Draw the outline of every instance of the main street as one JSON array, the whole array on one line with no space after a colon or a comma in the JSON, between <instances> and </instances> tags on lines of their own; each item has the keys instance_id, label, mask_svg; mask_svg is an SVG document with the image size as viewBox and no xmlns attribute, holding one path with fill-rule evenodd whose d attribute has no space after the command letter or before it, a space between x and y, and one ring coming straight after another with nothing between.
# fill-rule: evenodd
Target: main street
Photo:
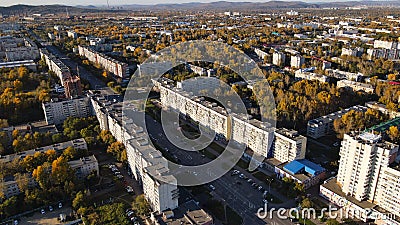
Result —
<instances>
[{"instance_id":1,"label":"main street","mask_svg":"<svg viewBox=\"0 0 400 225\"><path fill-rule=\"evenodd\" d=\"M289 220L280 220L275 217L272 219L267 218L263 220L257 217L257 210L264 207L263 198L263 192L254 188L245 179L241 179L238 175L232 176L230 171L218 179L210 183L215 187L215 191L210 189L211 193L215 198L223 200L222 202L234 209L243 219L244 223L243 224L253 225L264 224L274 222L279 225L292 224ZM147 130L152 140L164 149L164 152L168 152L172 157L180 159L180 164L187 165L199 165L207 163L212 160L204 156L201 152L195 151L186 151L179 149L167 139L161 126L156 120L147 115L146 120ZM267 186L262 182L258 180L250 173L237 166L235 168L258 184L262 186L264 190L268 190ZM210 151L215 151L208 146L206 149Z\"/></svg>"}]
</instances>

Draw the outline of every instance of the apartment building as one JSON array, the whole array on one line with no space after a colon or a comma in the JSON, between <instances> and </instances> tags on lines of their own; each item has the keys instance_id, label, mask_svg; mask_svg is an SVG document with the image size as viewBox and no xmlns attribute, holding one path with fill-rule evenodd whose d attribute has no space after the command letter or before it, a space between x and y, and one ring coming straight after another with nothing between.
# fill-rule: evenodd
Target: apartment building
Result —
<instances>
[{"instance_id":1,"label":"apartment building","mask_svg":"<svg viewBox=\"0 0 400 225\"><path fill-rule=\"evenodd\" d=\"M74 31L67 31L67 35L69 38L76 39L78 38L78 34Z\"/></svg>"},{"instance_id":2,"label":"apartment building","mask_svg":"<svg viewBox=\"0 0 400 225\"><path fill-rule=\"evenodd\" d=\"M21 192L17 181L16 181L14 176L8 176L10 177L5 177L2 179L0 179L2 191L4 195L4 198L7 199L13 196L19 195ZM32 176L29 176L28 179L28 188L31 188L36 186L36 183Z\"/></svg>"},{"instance_id":3,"label":"apartment building","mask_svg":"<svg viewBox=\"0 0 400 225\"><path fill-rule=\"evenodd\" d=\"M342 48L342 54L341 52L342 57L344 55L357 57L361 57L364 51L364 49L360 47L357 47L353 49L349 48Z\"/></svg>"},{"instance_id":4,"label":"apartment building","mask_svg":"<svg viewBox=\"0 0 400 225\"><path fill-rule=\"evenodd\" d=\"M45 115L45 119L47 124L62 124L64 120L70 117L87 117L93 114L92 113L90 103L90 99L87 97L79 97L79 98L64 100L52 99L50 102L42 103L42 107Z\"/></svg>"},{"instance_id":5,"label":"apartment building","mask_svg":"<svg viewBox=\"0 0 400 225\"><path fill-rule=\"evenodd\" d=\"M75 160L69 161L68 163L73 170L74 170L76 175L78 179L83 179L85 178L93 172L95 172L98 177L99 175L99 169L98 162L95 156L94 155L90 155L92 156L85 157Z\"/></svg>"},{"instance_id":6,"label":"apartment building","mask_svg":"<svg viewBox=\"0 0 400 225\"><path fill-rule=\"evenodd\" d=\"M316 139L333 133L333 121L339 118L343 115L352 110L357 111L365 112L368 108L364 106L357 105L346 109L331 113L331 114L323 116L319 118L308 121L307 128L307 136Z\"/></svg>"},{"instance_id":7,"label":"apartment building","mask_svg":"<svg viewBox=\"0 0 400 225\"><path fill-rule=\"evenodd\" d=\"M372 109L382 112L384 114L389 115L390 118L393 119L397 117L400 117L400 110L396 111L388 109L385 104L379 103L380 102L371 101L373 102L369 102L365 103L365 106Z\"/></svg>"},{"instance_id":8,"label":"apartment building","mask_svg":"<svg viewBox=\"0 0 400 225\"><path fill-rule=\"evenodd\" d=\"M284 66L285 64L285 58L286 60L285 54L281 52L275 51L273 54L272 59L272 63L275 65L280 66Z\"/></svg>"},{"instance_id":9,"label":"apartment building","mask_svg":"<svg viewBox=\"0 0 400 225\"><path fill-rule=\"evenodd\" d=\"M337 82L337 87L340 88L348 88L354 91L355 92L359 91L363 91L367 93L373 93L374 91L374 87L370 84L363 83L349 80L341 80Z\"/></svg>"},{"instance_id":10,"label":"apartment building","mask_svg":"<svg viewBox=\"0 0 400 225\"><path fill-rule=\"evenodd\" d=\"M282 162L290 162L299 159L304 159L305 157L306 150L307 138L301 135L299 135L297 131L284 128L275 129L274 140L272 147L272 157Z\"/></svg>"},{"instance_id":11,"label":"apartment building","mask_svg":"<svg viewBox=\"0 0 400 225\"><path fill-rule=\"evenodd\" d=\"M64 79L65 95L67 99L68 98L82 96L82 87L80 79L78 76L71 76Z\"/></svg>"},{"instance_id":12,"label":"apartment building","mask_svg":"<svg viewBox=\"0 0 400 225\"><path fill-rule=\"evenodd\" d=\"M353 132L349 134L345 134L340 151L339 171L337 177L324 183L320 188L320 195L332 202L336 203L341 202L341 206L343 206L349 210L358 212L351 215L364 221L377 218L386 218L377 224L400 224L400 204L400 200L398 196L400 195L400 167L399 146L395 144L385 141L382 136L369 131L359 133ZM396 216L388 216L389 214ZM389 217L383 217L384 215Z\"/></svg>"},{"instance_id":13,"label":"apartment building","mask_svg":"<svg viewBox=\"0 0 400 225\"><path fill-rule=\"evenodd\" d=\"M300 67L304 64L305 60L304 57L303 57L300 55L292 55L291 58L291 64L290 62L291 67L296 68L302 68Z\"/></svg>"},{"instance_id":14,"label":"apartment building","mask_svg":"<svg viewBox=\"0 0 400 225\"><path fill-rule=\"evenodd\" d=\"M397 42L385 41L378 40L374 40L374 48L389 49L393 49L398 48L398 44Z\"/></svg>"},{"instance_id":15,"label":"apartment building","mask_svg":"<svg viewBox=\"0 0 400 225\"><path fill-rule=\"evenodd\" d=\"M61 83L64 87L64 80L69 78L70 76L71 78L71 72L70 70L62 61L52 54L46 49L40 49L40 55L42 59L43 57L50 71L54 72L60 80Z\"/></svg>"},{"instance_id":16,"label":"apartment building","mask_svg":"<svg viewBox=\"0 0 400 225\"><path fill-rule=\"evenodd\" d=\"M90 47L80 46L78 46L79 54L81 56L85 57L91 62L95 64L98 64L103 67L103 68L117 77L124 78L129 76L129 69L128 64L121 62L118 61L109 57L102 53L96 51Z\"/></svg>"},{"instance_id":17,"label":"apartment building","mask_svg":"<svg viewBox=\"0 0 400 225\"><path fill-rule=\"evenodd\" d=\"M264 58L269 56L270 55L266 52L265 52L258 48L255 48L254 51L255 53L259 58L260 59L264 60Z\"/></svg>"},{"instance_id":18,"label":"apartment building","mask_svg":"<svg viewBox=\"0 0 400 225\"><path fill-rule=\"evenodd\" d=\"M324 71L328 72L328 76L336 78L341 80L345 79L346 80L357 81L357 82L361 80L364 75L361 73L353 73L339 70L335 69L327 69Z\"/></svg>"},{"instance_id":19,"label":"apartment building","mask_svg":"<svg viewBox=\"0 0 400 225\"><path fill-rule=\"evenodd\" d=\"M55 150L57 154L62 154L64 150L68 148L68 147L72 147L77 150L86 150L88 149L86 141L82 138L78 139L76 139L69 141L55 144L47 146L37 148L17 153L3 156L0 156L0 163L6 163L11 162L16 159L22 159L27 156L29 155L33 155L37 152L44 153L49 150Z\"/></svg>"},{"instance_id":20,"label":"apartment building","mask_svg":"<svg viewBox=\"0 0 400 225\"><path fill-rule=\"evenodd\" d=\"M174 110L185 116L190 118L205 127L206 132L208 129L210 134L214 132L219 139L226 140L232 140L240 144L243 144L250 148L254 153L267 157L269 153L273 137L273 131L268 123L266 123L241 115L233 114L235 113L228 114L224 108L219 106L215 103L210 102L205 100L181 89L176 88L171 84L162 79L161 81L153 80L153 82L160 92L160 101L163 107Z\"/></svg>"},{"instance_id":21,"label":"apartment building","mask_svg":"<svg viewBox=\"0 0 400 225\"><path fill-rule=\"evenodd\" d=\"M24 61L20 61L4 62L0 62L0 68L17 68L23 66L24 66L29 69L33 71L35 71L37 70L37 66L35 62L32 60L22 60Z\"/></svg>"},{"instance_id":22,"label":"apartment building","mask_svg":"<svg viewBox=\"0 0 400 225\"><path fill-rule=\"evenodd\" d=\"M37 45L31 40L27 38L17 38L10 36L5 36L0 38L0 56L1 58L5 58L8 62L18 61L31 60L35 60L39 58L39 51Z\"/></svg>"},{"instance_id":23,"label":"apartment building","mask_svg":"<svg viewBox=\"0 0 400 225\"><path fill-rule=\"evenodd\" d=\"M330 78L329 77L324 75L311 72L306 71L308 70L298 69L300 70L295 71L295 78L298 80L315 80L321 82L329 82Z\"/></svg>"},{"instance_id":24,"label":"apartment building","mask_svg":"<svg viewBox=\"0 0 400 225\"><path fill-rule=\"evenodd\" d=\"M377 58L382 58L390 60L399 60L400 58L400 49L396 49L368 49L367 52L368 58L371 60Z\"/></svg>"},{"instance_id":25,"label":"apartment building","mask_svg":"<svg viewBox=\"0 0 400 225\"><path fill-rule=\"evenodd\" d=\"M127 118L122 119L122 106L121 102L109 101L103 96L97 96L93 95L91 99L93 110L100 123L101 129L109 130L114 137L125 145L127 152L128 164L133 176L142 186L146 198L155 212L160 212L174 209L178 207L179 189L178 191L176 178L168 174L169 171L167 161L158 150L149 144L148 137L144 132L142 127L134 123L131 119Z\"/></svg>"}]
</instances>

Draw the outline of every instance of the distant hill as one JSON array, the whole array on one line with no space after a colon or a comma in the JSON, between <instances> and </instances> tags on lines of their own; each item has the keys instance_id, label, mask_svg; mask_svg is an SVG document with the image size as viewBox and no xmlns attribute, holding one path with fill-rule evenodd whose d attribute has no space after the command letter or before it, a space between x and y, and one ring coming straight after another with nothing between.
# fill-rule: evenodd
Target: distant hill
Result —
<instances>
[{"instance_id":1,"label":"distant hill","mask_svg":"<svg viewBox=\"0 0 400 225\"><path fill-rule=\"evenodd\" d=\"M49 5L32 6L30 5L16 5L8 7L0 7L0 13L4 15L20 14L24 14L28 15L36 13L43 14L56 13L65 13L67 10L72 15L94 12L104 11L115 11L116 8L120 11L127 10L168 10L172 11L177 10L211 10L215 11L228 10L258 10L281 9L317 8L347 7L368 6L393 7L400 7L400 0L390 1L381 0L379 1L371 1L367 0L365 1L351 1L329 2L310 3L299 1L276 1L254 2L239 2L219 1L208 3L195 2L178 4L164 4L146 5L134 4L119 6L109 9L105 6L95 6L91 5L85 6L79 6Z\"/></svg>"},{"instance_id":2,"label":"distant hill","mask_svg":"<svg viewBox=\"0 0 400 225\"><path fill-rule=\"evenodd\" d=\"M13 15L24 14L28 15L35 14L49 14L66 13L68 9L68 11L71 15L78 14L86 13L96 11L99 9L91 8L93 9L87 8L81 8L69 6L59 5L41 5L37 6L27 5L12 5L14 6L4 7L0 7L0 13L4 15Z\"/></svg>"}]
</instances>

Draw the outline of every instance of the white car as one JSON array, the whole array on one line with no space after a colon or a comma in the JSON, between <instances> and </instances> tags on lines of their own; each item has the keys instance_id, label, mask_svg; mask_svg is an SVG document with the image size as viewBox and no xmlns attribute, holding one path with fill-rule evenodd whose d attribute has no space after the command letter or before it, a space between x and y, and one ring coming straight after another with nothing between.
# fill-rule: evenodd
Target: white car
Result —
<instances>
[{"instance_id":1,"label":"white car","mask_svg":"<svg viewBox=\"0 0 400 225\"><path fill-rule=\"evenodd\" d=\"M53 207L51 206L49 206L49 210L50 212L53 211Z\"/></svg>"},{"instance_id":2,"label":"white car","mask_svg":"<svg viewBox=\"0 0 400 225\"><path fill-rule=\"evenodd\" d=\"M134 192L133 188L131 186L127 186L126 189L127 192L130 193Z\"/></svg>"},{"instance_id":3,"label":"white car","mask_svg":"<svg viewBox=\"0 0 400 225\"><path fill-rule=\"evenodd\" d=\"M61 201L58 205L59 208L62 208L62 204Z\"/></svg>"},{"instance_id":4,"label":"white car","mask_svg":"<svg viewBox=\"0 0 400 225\"><path fill-rule=\"evenodd\" d=\"M41 214L45 214L45 210L43 209L41 209Z\"/></svg>"},{"instance_id":5,"label":"white car","mask_svg":"<svg viewBox=\"0 0 400 225\"><path fill-rule=\"evenodd\" d=\"M212 185L210 183L209 188L214 191L216 188Z\"/></svg>"}]
</instances>

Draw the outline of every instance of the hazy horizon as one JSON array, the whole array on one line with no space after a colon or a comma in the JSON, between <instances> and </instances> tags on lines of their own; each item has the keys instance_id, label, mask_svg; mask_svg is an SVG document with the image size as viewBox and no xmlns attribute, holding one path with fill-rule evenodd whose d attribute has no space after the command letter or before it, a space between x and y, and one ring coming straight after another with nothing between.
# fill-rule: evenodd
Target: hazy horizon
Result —
<instances>
[{"instance_id":1,"label":"hazy horizon","mask_svg":"<svg viewBox=\"0 0 400 225\"><path fill-rule=\"evenodd\" d=\"M75 6L79 5L83 6L90 5L99 6L103 6L107 5L107 0L98 1L94 0L71 0L67 2L60 0L16 0L18 1L12 0L5 0L0 3L0 6L9 6L21 4L28 5L53 5L58 4L62 5ZM108 4L111 6L126 5L132 4L149 5L159 4L190 3L194 2L199 3L204 3L217 2L222 0L201 0L197 1L189 0L177 0L173 2L166 0L125 0L121 1L115 0L108 0ZM288 1L299 1L312 3L323 2L341 2L352 1L350 0L337 0L333 1L325 0L286 0ZM255 0L225 0L228 2L269 2L270 0L265 1ZM285 0L279 0L284 2Z\"/></svg>"}]
</instances>

